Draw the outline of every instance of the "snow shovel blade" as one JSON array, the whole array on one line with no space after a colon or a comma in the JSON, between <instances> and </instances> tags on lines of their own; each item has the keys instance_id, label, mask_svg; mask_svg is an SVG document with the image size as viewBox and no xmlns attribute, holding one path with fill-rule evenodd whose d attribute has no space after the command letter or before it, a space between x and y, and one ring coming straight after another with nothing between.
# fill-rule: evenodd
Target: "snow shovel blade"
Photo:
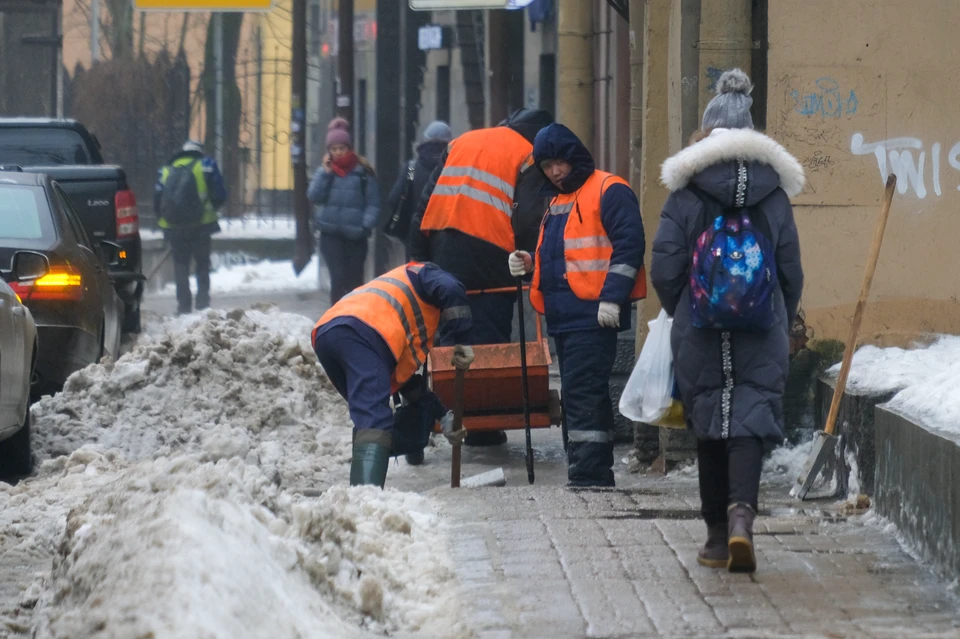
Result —
<instances>
[{"instance_id":1,"label":"snow shovel blade","mask_svg":"<svg viewBox=\"0 0 960 639\"><path fill-rule=\"evenodd\" d=\"M811 454L802 472L790 492L791 497L804 500L827 461L834 453L839 437L831 435L819 430L816 434Z\"/></svg>"}]
</instances>

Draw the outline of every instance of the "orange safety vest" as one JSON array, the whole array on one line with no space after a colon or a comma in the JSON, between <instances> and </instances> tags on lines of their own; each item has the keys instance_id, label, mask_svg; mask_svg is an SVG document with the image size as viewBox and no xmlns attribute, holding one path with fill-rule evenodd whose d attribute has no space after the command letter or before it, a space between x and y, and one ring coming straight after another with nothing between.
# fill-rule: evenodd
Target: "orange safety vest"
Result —
<instances>
[{"instance_id":1,"label":"orange safety vest","mask_svg":"<svg viewBox=\"0 0 960 639\"><path fill-rule=\"evenodd\" d=\"M493 244L508 252L513 252L515 244L512 218L515 188L521 171L532 165L532 145L523 136L509 128L504 126L471 131L450 142L446 161L422 219L420 230L425 233L453 229Z\"/></svg>"},{"instance_id":2,"label":"orange safety vest","mask_svg":"<svg viewBox=\"0 0 960 639\"><path fill-rule=\"evenodd\" d=\"M397 364L391 380L393 393L414 375L426 361L427 353L438 327L441 313L440 309L427 303L420 298L407 273L408 269L416 273L422 268L424 264L412 262L392 270L345 296L322 316L312 331L312 342L315 346L317 333L320 327L338 317L354 317L377 331L387 344L396 359Z\"/></svg>"},{"instance_id":3,"label":"orange safety vest","mask_svg":"<svg viewBox=\"0 0 960 639\"><path fill-rule=\"evenodd\" d=\"M626 181L614 175L600 171L594 171L579 190L570 194L560 194L553 199L541 226L530 296L531 304L541 314L545 313L544 296L540 288L540 247L543 241L543 231L547 216L568 214L564 232L565 278L572 291L581 300L599 300L608 271L635 278L635 284L630 295L631 302L646 298L646 275L643 266L639 271L625 264L610 265L613 246L603 226L601 216L601 202L606 189L613 184L629 185Z\"/></svg>"}]
</instances>

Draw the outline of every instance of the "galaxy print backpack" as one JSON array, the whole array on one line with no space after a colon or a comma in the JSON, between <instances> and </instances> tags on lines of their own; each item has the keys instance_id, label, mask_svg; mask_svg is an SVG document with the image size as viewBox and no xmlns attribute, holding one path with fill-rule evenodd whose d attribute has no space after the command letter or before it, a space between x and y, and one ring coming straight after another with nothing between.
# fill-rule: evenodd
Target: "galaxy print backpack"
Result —
<instances>
[{"instance_id":1,"label":"galaxy print backpack","mask_svg":"<svg viewBox=\"0 0 960 639\"><path fill-rule=\"evenodd\" d=\"M747 183L747 168L741 160L737 168L738 180L734 207L723 207L719 201L695 187L690 186L704 202L704 210L697 228L705 228L695 240L689 274L691 308L691 322L695 327L731 331L765 331L773 327L777 320L775 311L776 289L779 285L775 260L775 248L766 216L755 207L744 207ZM710 221L708 209L721 211Z\"/></svg>"}]
</instances>

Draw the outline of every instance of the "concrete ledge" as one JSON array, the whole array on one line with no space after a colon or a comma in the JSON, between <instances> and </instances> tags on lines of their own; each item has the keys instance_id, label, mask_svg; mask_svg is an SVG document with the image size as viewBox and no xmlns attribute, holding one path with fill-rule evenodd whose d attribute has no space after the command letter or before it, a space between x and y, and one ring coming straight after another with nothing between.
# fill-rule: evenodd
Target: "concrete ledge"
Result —
<instances>
[{"instance_id":1,"label":"concrete ledge","mask_svg":"<svg viewBox=\"0 0 960 639\"><path fill-rule=\"evenodd\" d=\"M890 400L894 393L869 394L853 392L848 390L841 401L837 424L837 433L843 436L843 450L838 451L843 470L840 472L841 492L846 495L850 468L846 453L852 450L857 463L861 492L870 495L874 495L876 464L874 412L875 407ZM834 393L836 379L830 376L822 376L816 381L814 409L816 426L819 431L824 428Z\"/></svg>"},{"instance_id":2,"label":"concrete ledge","mask_svg":"<svg viewBox=\"0 0 960 639\"><path fill-rule=\"evenodd\" d=\"M881 405L875 408L876 448L876 488L873 502L877 512L895 524L923 558L935 564L944 575L960 575L960 437L932 431Z\"/></svg>"}]
</instances>

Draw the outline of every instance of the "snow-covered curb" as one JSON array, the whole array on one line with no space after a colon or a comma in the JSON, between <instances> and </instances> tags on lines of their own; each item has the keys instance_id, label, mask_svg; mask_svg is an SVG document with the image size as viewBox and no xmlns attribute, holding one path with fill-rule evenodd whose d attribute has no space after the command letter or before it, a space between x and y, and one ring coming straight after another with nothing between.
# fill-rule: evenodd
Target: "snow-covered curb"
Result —
<instances>
[{"instance_id":1,"label":"snow-covered curb","mask_svg":"<svg viewBox=\"0 0 960 639\"><path fill-rule=\"evenodd\" d=\"M864 346L855 353L848 383L848 389L859 392L880 394L895 392L894 397L885 406L930 428L956 435L960 433L960 336L942 335L931 344L910 349ZM835 366L827 372L837 374L840 366Z\"/></svg>"},{"instance_id":2,"label":"snow-covered curb","mask_svg":"<svg viewBox=\"0 0 960 639\"><path fill-rule=\"evenodd\" d=\"M276 261L264 260L256 263L231 266L223 266L211 272L211 295L244 294L267 292L290 291L294 292L329 291L329 277L324 266L324 276L320 277L319 258L315 255L298 276L294 273L292 261ZM171 282L155 293L150 294L160 297L174 297L176 293L175 284ZM191 289L195 294L197 287L195 275L190 275Z\"/></svg>"}]
</instances>

